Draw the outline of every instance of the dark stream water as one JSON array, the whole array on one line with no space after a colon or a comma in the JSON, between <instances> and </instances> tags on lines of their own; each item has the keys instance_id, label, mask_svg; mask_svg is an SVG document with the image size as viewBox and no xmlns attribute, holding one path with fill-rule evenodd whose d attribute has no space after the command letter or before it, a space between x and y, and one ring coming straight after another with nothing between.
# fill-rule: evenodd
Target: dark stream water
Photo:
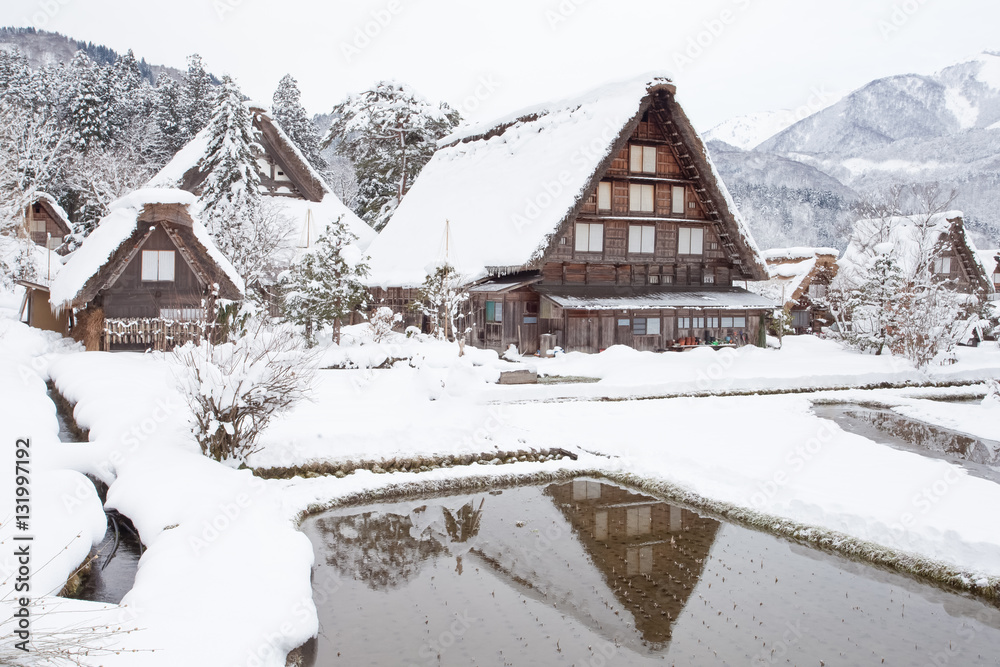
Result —
<instances>
[{"instance_id":1,"label":"dark stream water","mask_svg":"<svg viewBox=\"0 0 1000 667\"><path fill-rule=\"evenodd\" d=\"M107 513L108 519L108 528L103 541L92 551L92 556L96 556L88 578L74 597L78 599L117 604L133 586L143 548L137 533L128 519L110 509ZM57 418L59 425L59 440L63 442L79 442L70 424L70 415L64 414L57 401L53 401L57 406ZM94 481L95 486L102 503L106 500L107 487L102 482Z\"/></svg>"},{"instance_id":2,"label":"dark stream water","mask_svg":"<svg viewBox=\"0 0 1000 667\"><path fill-rule=\"evenodd\" d=\"M491 492L333 510L306 520L302 527L315 547L314 592L321 624L319 637L306 646L307 665L575 665L580 666L661 664L692 665L1000 665L1000 609L904 577L703 516L613 484L588 480Z\"/></svg>"},{"instance_id":3,"label":"dark stream water","mask_svg":"<svg viewBox=\"0 0 1000 667\"><path fill-rule=\"evenodd\" d=\"M978 438L906 417L888 409L849 404L814 405L813 411L817 416L835 421L844 430L893 447L948 461L964 467L970 474L1000 483L1000 443Z\"/></svg>"}]
</instances>

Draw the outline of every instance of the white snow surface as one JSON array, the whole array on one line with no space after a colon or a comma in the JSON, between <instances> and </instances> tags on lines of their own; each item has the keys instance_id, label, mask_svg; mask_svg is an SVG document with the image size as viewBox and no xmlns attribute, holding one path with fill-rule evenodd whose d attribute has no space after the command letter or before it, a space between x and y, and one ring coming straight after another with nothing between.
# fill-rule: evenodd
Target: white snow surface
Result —
<instances>
[{"instance_id":1,"label":"white snow surface","mask_svg":"<svg viewBox=\"0 0 1000 667\"><path fill-rule=\"evenodd\" d=\"M208 232L199 219L200 208L194 195L176 188L142 188L112 203L108 214L70 257L51 286L50 301L54 309L68 307L86 283L108 260L112 255L135 231L139 215L147 204L180 204L186 206L192 218L194 235L207 250L210 256L242 292L244 288L243 281L229 260L217 249Z\"/></svg>"},{"instance_id":2,"label":"white snow surface","mask_svg":"<svg viewBox=\"0 0 1000 667\"><path fill-rule=\"evenodd\" d=\"M370 246L371 285L414 287L446 259L468 281L524 266L538 257L562 222L580 199L627 123L635 117L649 91L669 80L651 75L598 88L578 98L521 110L497 121L467 126L439 142L439 149L423 170L384 230ZM713 165L713 173L750 247L757 249ZM494 130L499 133L487 139L480 136Z\"/></svg>"},{"instance_id":3,"label":"white snow surface","mask_svg":"<svg viewBox=\"0 0 1000 667\"><path fill-rule=\"evenodd\" d=\"M898 357L862 355L816 337L786 337L783 350L742 349L657 355L616 346L599 355L569 354L511 364L486 351L473 350L459 359L456 345L399 336L377 346L366 338L364 325L345 329L346 346L325 351L325 358L402 359L389 369L322 370L313 401L301 403L266 430L254 465L292 466L310 461L377 460L385 457L559 447L579 453L579 460L492 466L476 465L411 473L265 481L204 458L193 439L170 355L84 352L54 335L0 319L0 400L16 409L1 425L8 448L26 432L38 439L39 465L60 474L33 482L40 530L78 546L51 567L53 588L104 530L96 496L70 512L61 499L86 481L79 472L95 474L111 483L107 503L133 520L146 546L134 586L120 605L74 604L72 621L133 630L108 636L115 649L143 652L88 657L85 664L127 667L247 664L282 667L287 652L319 631L311 590L312 545L295 527L302 511L357 493L409 482L426 482L430 490L443 481L467 477L594 469L630 473L674 484L703 497L865 540L963 568L978 578L1000 577L1000 537L987 509L1000 505L1000 485L967 475L962 468L848 434L810 412L812 401L831 395L717 396L630 401L569 400L653 396L674 391L707 392L859 385L871 382L976 379L1000 374L1000 350L995 343L958 351L958 363L925 375ZM54 408L44 394L47 376L75 406L75 419L92 433L90 444L56 444ZM546 374L600 377L594 384L503 386L492 384L501 370L529 367ZM837 393L851 401L875 393L901 401L932 396L930 390ZM914 503L915 493L945 483L948 491L930 507ZM671 438L662 438L663 424L670 424ZM390 404L395 418L384 418Z\"/></svg>"}]
</instances>

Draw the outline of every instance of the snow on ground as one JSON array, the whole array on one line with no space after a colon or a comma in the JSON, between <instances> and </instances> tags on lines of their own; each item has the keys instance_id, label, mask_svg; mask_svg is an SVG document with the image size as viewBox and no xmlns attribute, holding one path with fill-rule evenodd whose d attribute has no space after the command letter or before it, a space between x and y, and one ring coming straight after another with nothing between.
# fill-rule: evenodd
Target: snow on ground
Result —
<instances>
[{"instance_id":1,"label":"snow on ground","mask_svg":"<svg viewBox=\"0 0 1000 667\"><path fill-rule=\"evenodd\" d=\"M46 394L46 355L58 350L66 351L70 346L54 334L31 329L10 319L2 318L0 322L0 402L3 408L0 432L6 456L6 471L0 478L0 494L5 504L0 510L0 605L4 607L0 633L8 644L0 649L0 660L11 647L18 599L24 597L37 601L59 593L69 577L103 538L106 530L105 516L93 484L78 472L61 467L54 456L58 443L58 424L54 405ZM27 497L29 508L27 530L18 528L14 497ZM55 617L34 602L30 609L40 630ZM72 624L81 621L78 613L65 613L60 616L60 623ZM27 544L29 551L28 564L15 553ZM25 582L20 567L27 564L31 569L30 581ZM15 480L15 472L27 473L27 480ZM26 459L16 456L18 448L27 453ZM27 496L21 496L16 487L27 488ZM15 471L15 459L26 465ZM27 440L27 446L18 446L18 439ZM29 542L16 540L27 536L34 538ZM30 585L29 591L17 587L25 583Z\"/></svg>"},{"instance_id":2,"label":"snow on ground","mask_svg":"<svg viewBox=\"0 0 1000 667\"><path fill-rule=\"evenodd\" d=\"M570 355L509 363L491 352L472 350L460 360L455 345L411 339L325 350L324 363L353 359L378 365L395 358L390 369L321 370L314 397L277 420L263 435L264 450L250 461L254 466L292 466L300 463L561 447L579 452L580 459L494 466L479 465L386 475L360 471L343 478L263 480L204 458L187 429L188 412L164 355L86 353L55 342L51 335L0 321L5 375L18 378L18 363L39 368L25 389L15 389L0 397L49 440L48 468L64 473L39 489L54 513L63 505L53 499L84 470L111 481L107 503L133 520L146 546L134 587L119 606L66 603L98 625L115 620L138 630L112 639L117 647L144 652L102 657L94 665L246 664L283 666L285 654L318 631L310 578L314 552L296 522L306 508L393 485L420 482L433 486L465 477L599 469L668 482L702 496L935 559L987 576L1000 577L1000 534L983 509L1000 505L1000 487L947 463L883 446L843 431L809 411L817 395L717 396L631 401L525 401L529 399L624 397L688 391L840 386L928 379L897 358L860 355L820 339L786 337L784 351L746 349L654 355L615 347L599 355ZM43 396L46 375L76 404L75 419L92 432L90 444L57 445L53 407ZM1000 349L987 346L960 351L958 365L933 371L931 379L1000 375ZM501 369L534 367L544 374L602 378L594 384L507 387L493 384ZM56 516L52 539L76 529L84 547L100 539L104 518L91 498L86 513ZM871 392L845 391L839 395L874 394L910 405L928 403L926 389ZM346 339L359 338L360 330L348 329ZM70 565L50 570L64 577Z\"/></svg>"}]
</instances>

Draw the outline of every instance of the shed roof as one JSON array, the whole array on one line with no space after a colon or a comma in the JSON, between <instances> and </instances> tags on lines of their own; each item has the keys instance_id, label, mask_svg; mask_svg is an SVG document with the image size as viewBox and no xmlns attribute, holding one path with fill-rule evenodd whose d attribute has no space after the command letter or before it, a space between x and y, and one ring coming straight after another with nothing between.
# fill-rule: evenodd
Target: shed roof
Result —
<instances>
[{"instance_id":1,"label":"shed roof","mask_svg":"<svg viewBox=\"0 0 1000 667\"><path fill-rule=\"evenodd\" d=\"M691 289L682 287L656 289L618 286L559 286L536 286L534 290L563 308L577 310L603 310L710 309L727 310L768 309L776 307L775 301L740 288Z\"/></svg>"}]
</instances>

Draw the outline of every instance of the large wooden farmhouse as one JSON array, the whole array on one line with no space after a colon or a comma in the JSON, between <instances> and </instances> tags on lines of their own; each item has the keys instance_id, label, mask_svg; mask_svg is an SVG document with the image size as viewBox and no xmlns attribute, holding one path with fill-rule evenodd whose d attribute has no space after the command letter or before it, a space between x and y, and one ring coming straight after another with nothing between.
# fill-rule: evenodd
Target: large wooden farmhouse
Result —
<instances>
[{"instance_id":1,"label":"large wooden farmhouse","mask_svg":"<svg viewBox=\"0 0 1000 667\"><path fill-rule=\"evenodd\" d=\"M215 322L216 299L240 300L243 293L243 282L230 263L213 244L206 229L191 213L196 197L182 190L142 189L112 204L111 211L70 258L51 285L51 301L54 312L75 311L71 333L91 350L122 350L167 349L204 335L206 325Z\"/></svg>"},{"instance_id":2,"label":"large wooden farmhouse","mask_svg":"<svg viewBox=\"0 0 1000 667\"><path fill-rule=\"evenodd\" d=\"M502 350L512 344L529 353L539 349L542 335L551 333L564 349L595 352L619 343L645 350L661 350L675 345L758 343L762 337L762 318L775 304L733 283L767 278L767 271L748 230L712 164L703 143L675 98L675 86L663 77L609 85L576 99L519 112L499 122L467 128L443 140L385 229L369 247L375 298L412 318L409 307L426 276L444 262L454 267L470 285L472 317L471 344Z\"/></svg>"},{"instance_id":3,"label":"large wooden farmhouse","mask_svg":"<svg viewBox=\"0 0 1000 667\"><path fill-rule=\"evenodd\" d=\"M827 296L829 288L838 271L837 259L839 252L834 248L795 247L766 250L762 254L766 261L770 277L767 281L747 283L748 289L777 302L791 314L791 327L799 334L818 331L834 323Z\"/></svg>"}]
</instances>

